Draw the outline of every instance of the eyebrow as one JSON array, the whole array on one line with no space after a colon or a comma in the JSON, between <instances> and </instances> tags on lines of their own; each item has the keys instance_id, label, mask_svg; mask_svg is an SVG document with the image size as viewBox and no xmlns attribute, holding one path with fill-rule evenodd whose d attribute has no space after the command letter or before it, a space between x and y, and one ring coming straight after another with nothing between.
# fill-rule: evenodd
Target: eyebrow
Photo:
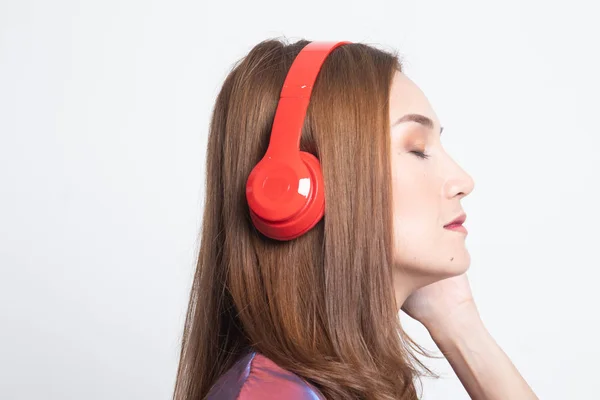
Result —
<instances>
[{"instance_id":1,"label":"eyebrow","mask_svg":"<svg viewBox=\"0 0 600 400\"><path fill-rule=\"evenodd\" d=\"M429 118L423 115L419 114L406 114L398 119L392 125L392 127L408 121L416 122L430 129L433 129L434 125L433 121ZM444 128L440 126L440 136L442 133Z\"/></svg>"}]
</instances>

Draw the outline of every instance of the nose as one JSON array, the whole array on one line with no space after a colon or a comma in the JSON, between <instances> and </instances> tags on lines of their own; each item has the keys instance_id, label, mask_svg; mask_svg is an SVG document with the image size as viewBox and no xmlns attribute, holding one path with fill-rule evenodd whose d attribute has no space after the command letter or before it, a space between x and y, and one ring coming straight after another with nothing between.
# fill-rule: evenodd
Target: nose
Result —
<instances>
[{"instance_id":1,"label":"nose","mask_svg":"<svg viewBox=\"0 0 600 400\"><path fill-rule=\"evenodd\" d=\"M466 196L472 192L474 188L474 181L472 177L467 173L459 166L455 162L455 167L452 174L447 177L442 188L444 196L450 199L456 197L462 198Z\"/></svg>"}]
</instances>

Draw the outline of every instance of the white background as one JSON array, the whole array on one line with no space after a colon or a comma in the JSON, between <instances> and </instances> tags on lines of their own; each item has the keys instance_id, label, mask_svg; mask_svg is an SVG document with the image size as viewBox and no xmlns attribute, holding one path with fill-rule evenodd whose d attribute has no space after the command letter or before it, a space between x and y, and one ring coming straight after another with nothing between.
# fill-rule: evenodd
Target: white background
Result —
<instances>
[{"instance_id":1,"label":"white background","mask_svg":"<svg viewBox=\"0 0 600 400\"><path fill-rule=\"evenodd\" d=\"M205 150L209 117L217 92L232 64L261 40L271 37L316 40L351 40L399 50L405 61L405 71L426 92L444 126L443 145L476 181L475 191L464 200L472 261L469 277L484 323L541 399L600 399L599 369L600 305L599 275L600 133L598 118L600 85L598 6L592 1L382 1L220 2L149 0L58 1L0 0L0 399L169 399L174 384L182 326L193 272L203 200ZM424 381L424 399L468 399L467 394L445 360L432 360L427 363L446 378ZM416 340L432 350L433 344L422 326L401 313L403 323Z\"/></svg>"}]
</instances>

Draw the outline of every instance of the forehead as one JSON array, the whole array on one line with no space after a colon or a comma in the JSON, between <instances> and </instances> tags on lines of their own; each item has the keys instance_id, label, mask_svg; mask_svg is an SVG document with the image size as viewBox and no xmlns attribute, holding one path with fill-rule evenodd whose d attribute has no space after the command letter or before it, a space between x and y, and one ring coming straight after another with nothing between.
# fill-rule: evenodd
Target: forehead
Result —
<instances>
[{"instance_id":1,"label":"forehead","mask_svg":"<svg viewBox=\"0 0 600 400\"><path fill-rule=\"evenodd\" d=\"M402 72L397 71L393 79L390 94L390 122L394 121L406 114L421 114L426 116L433 120L438 127L439 123L437 116L427 98L421 89L409 78Z\"/></svg>"}]
</instances>

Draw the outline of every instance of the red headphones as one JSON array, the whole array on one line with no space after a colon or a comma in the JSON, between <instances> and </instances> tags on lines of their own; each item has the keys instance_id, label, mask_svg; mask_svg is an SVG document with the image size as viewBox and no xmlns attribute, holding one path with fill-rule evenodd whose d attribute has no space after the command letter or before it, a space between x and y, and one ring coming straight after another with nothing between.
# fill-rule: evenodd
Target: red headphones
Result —
<instances>
[{"instance_id":1,"label":"red headphones","mask_svg":"<svg viewBox=\"0 0 600 400\"><path fill-rule=\"evenodd\" d=\"M309 153L300 151L300 140L305 117L314 83L323 63L332 50L344 44L352 43L347 41L338 42L311 42L302 49L295 59L285 79L275 114L268 148L265 155L250 173L246 186L246 195L253 224L265 236L282 241L297 238L315 226L324 215L325 200L323 178L319 161L316 157Z\"/></svg>"}]
</instances>

